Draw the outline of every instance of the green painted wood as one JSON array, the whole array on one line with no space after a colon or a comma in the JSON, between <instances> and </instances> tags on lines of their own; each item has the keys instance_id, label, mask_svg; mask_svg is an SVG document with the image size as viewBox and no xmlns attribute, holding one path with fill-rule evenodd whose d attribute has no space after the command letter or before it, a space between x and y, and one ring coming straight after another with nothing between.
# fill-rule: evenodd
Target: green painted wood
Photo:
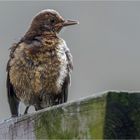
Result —
<instances>
[{"instance_id":1,"label":"green painted wood","mask_svg":"<svg viewBox=\"0 0 140 140\"><path fill-rule=\"evenodd\" d=\"M109 92L107 96L107 101L106 112L105 121L104 138L107 139L140 139L140 94L136 93L132 93L122 92L119 93Z\"/></svg>"},{"instance_id":2,"label":"green painted wood","mask_svg":"<svg viewBox=\"0 0 140 140\"><path fill-rule=\"evenodd\" d=\"M49 112L41 113L40 119L36 122L35 128L36 128L35 134L37 139L47 138L48 139L57 139L55 138L64 139L70 139L74 138L79 139L85 138L86 139L94 138L94 139L98 138L99 139L103 138L104 120L105 113L106 99L106 95L105 95L101 97L97 97L97 98L93 100L92 98L85 101L85 100L80 102L76 102L70 105L58 108L54 110L50 110Z\"/></svg>"},{"instance_id":3,"label":"green painted wood","mask_svg":"<svg viewBox=\"0 0 140 140\"><path fill-rule=\"evenodd\" d=\"M30 114L13 119L7 120L1 123L0 124L0 139L129 139L140 139L140 93L115 92L111 92L101 93L85 98L60 105L52 107Z\"/></svg>"}]
</instances>

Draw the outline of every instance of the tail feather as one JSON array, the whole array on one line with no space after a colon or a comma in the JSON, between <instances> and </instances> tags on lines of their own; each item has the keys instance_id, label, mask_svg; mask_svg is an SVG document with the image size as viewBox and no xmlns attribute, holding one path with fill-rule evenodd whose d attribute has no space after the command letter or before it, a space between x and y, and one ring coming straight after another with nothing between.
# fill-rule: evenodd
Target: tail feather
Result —
<instances>
[{"instance_id":1,"label":"tail feather","mask_svg":"<svg viewBox=\"0 0 140 140\"><path fill-rule=\"evenodd\" d=\"M9 74L7 76L7 93L9 105L12 117L14 117L18 116L19 112L18 114L19 102L18 98L17 98L13 88L12 84L10 83Z\"/></svg>"}]
</instances>

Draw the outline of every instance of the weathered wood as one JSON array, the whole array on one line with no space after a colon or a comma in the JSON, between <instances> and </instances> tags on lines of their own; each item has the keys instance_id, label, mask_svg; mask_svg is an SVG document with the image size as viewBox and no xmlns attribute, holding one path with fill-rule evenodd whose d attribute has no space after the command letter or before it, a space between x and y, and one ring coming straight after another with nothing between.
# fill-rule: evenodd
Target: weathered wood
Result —
<instances>
[{"instance_id":1,"label":"weathered wood","mask_svg":"<svg viewBox=\"0 0 140 140\"><path fill-rule=\"evenodd\" d=\"M64 139L72 139L76 138L83 139L91 139L89 138L96 139L113 139L117 138L118 139L122 138L127 139L127 138L136 139L134 138L140 139L140 94L138 93L113 92L108 92L106 93L102 93L90 96L91 97L84 98L80 100L67 103L49 108L30 114L13 119L7 120L0 124L0 139L57 139L55 138Z\"/></svg>"},{"instance_id":2,"label":"weathered wood","mask_svg":"<svg viewBox=\"0 0 140 140\"><path fill-rule=\"evenodd\" d=\"M104 138L107 139L140 139L140 94L136 93L133 93L129 94L125 92L116 94L113 92L109 92L107 96L107 100L105 121Z\"/></svg>"}]
</instances>

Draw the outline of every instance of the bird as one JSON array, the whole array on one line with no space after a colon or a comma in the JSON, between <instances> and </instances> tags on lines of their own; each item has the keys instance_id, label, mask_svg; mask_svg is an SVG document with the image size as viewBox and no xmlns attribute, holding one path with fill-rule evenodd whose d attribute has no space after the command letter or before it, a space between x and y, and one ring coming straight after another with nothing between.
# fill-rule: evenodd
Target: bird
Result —
<instances>
[{"instance_id":1,"label":"bird","mask_svg":"<svg viewBox=\"0 0 140 140\"><path fill-rule=\"evenodd\" d=\"M55 105L61 104L67 102L68 96L68 92L71 80L71 75L73 68L73 60L72 55L69 48L67 47L66 43L63 39L58 36L63 27L78 24L79 22L75 20L67 20L62 17L56 10L50 9L45 9L36 14L33 19L27 31L20 40L16 43L14 43L10 49L9 59L7 63L7 96L10 109L11 113L11 117L15 117L19 116L19 103L21 102L25 104L26 108L23 114L27 114L30 106L34 106L35 110L37 111L41 109Z\"/></svg>"}]
</instances>

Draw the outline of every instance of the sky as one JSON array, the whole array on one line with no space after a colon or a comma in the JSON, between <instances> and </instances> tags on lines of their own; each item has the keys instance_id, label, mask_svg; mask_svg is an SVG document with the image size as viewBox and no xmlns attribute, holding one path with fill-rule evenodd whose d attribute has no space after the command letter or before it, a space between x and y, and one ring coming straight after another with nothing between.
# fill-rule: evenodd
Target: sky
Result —
<instances>
[{"instance_id":1,"label":"sky","mask_svg":"<svg viewBox=\"0 0 140 140\"><path fill-rule=\"evenodd\" d=\"M139 64L140 56L140 2L116 2L110 1L106 2L88 1L70 1L68 2L64 1L58 2L54 1L42 2L25 1L17 2L19 1L11 2L0 2L0 85L1 89L0 98L0 120L6 119L10 117L9 106L8 107L6 88L6 65L9 58L9 49L13 43L17 42L25 33L29 27L32 19L38 12L44 9L54 9L58 11L64 18L69 19L73 19L78 20L81 24L74 26L70 27L61 31L60 37L64 39L70 49L73 56L74 65L74 69L72 75L72 81L69 94L69 100L75 100L79 98L87 96L108 90L131 91L140 91L140 62ZM24 107L25 106L21 105L21 113Z\"/></svg>"}]
</instances>

